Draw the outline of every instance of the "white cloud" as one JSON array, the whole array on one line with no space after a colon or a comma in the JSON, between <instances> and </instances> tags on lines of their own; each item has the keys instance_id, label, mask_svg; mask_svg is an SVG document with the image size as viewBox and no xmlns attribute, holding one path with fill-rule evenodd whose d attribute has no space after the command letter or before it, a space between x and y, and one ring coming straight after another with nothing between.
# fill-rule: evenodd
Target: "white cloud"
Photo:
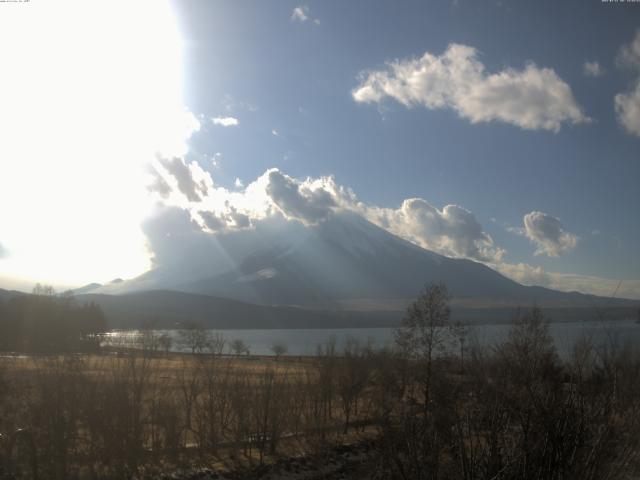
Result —
<instances>
[{"instance_id":1,"label":"white cloud","mask_svg":"<svg viewBox=\"0 0 640 480\"><path fill-rule=\"evenodd\" d=\"M538 285L565 291L577 291L607 296L612 294L618 284L616 280L597 277L546 272L542 267L522 263L513 264L502 261L506 252L495 244L473 213L457 205L448 205L440 209L419 198L406 199L398 209L385 208L360 202L352 190L336 183L333 177L295 179L276 169L270 169L240 191L231 191L221 187L215 187L212 178L193 163L183 163L189 170L195 185L203 181L207 192L195 190L201 201L187 201L174 179L171 183L172 193L161 202L165 219L158 217L145 223L145 233L153 237L150 241L156 264L179 264L187 271L191 269L218 268L227 258L223 252L212 253L220 249L214 234L239 235L248 230L256 230L259 238L280 222L292 222L309 225L321 222L337 211L351 211L394 234L421 247L452 257L468 258L483 262L510 278L527 285ZM512 228L513 232L528 236L538 245L540 251L549 255L563 253L574 247L577 237L565 231L558 219L538 212L532 212L525 217L525 227L520 229ZM617 297L640 298L640 280L623 281ZM236 236L232 243L241 244L244 237Z\"/></svg>"},{"instance_id":2,"label":"white cloud","mask_svg":"<svg viewBox=\"0 0 640 480\"><path fill-rule=\"evenodd\" d=\"M640 137L640 30L638 30L634 38L630 44L622 46L618 55L617 62L619 66L636 69L639 76L636 80L634 85L630 91L616 94L614 98L614 106L618 121L628 133Z\"/></svg>"},{"instance_id":3,"label":"white cloud","mask_svg":"<svg viewBox=\"0 0 640 480\"><path fill-rule=\"evenodd\" d=\"M426 200L418 198L406 199L399 209L383 208L359 202L351 190L337 184L332 177L309 178L302 180L295 179L276 169L270 169L240 192L232 192L220 187L214 188L212 179L208 174L196 171L200 168L195 162L188 165L181 161L179 165L170 164L172 173L183 177L182 184L173 180L173 190L183 195L172 195L162 203L188 209L193 219L203 227L215 231L244 228L269 216L277 215L307 224L315 224L329 217L335 210L349 210L357 213L373 223L415 244L448 256L470 258L481 261L500 262L505 252L493 244L493 240L471 212L457 205L447 205L441 210L429 204ZM209 211L216 219L202 214ZM237 215L245 215L247 221ZM189 202L184 201L185 195Z\"/></svg>"},{"instance_id":4,"label":"white cloud","mask_svg":"<svg viewBox=\"0 0 640 480\"><path fill-rule=\"evenodd\" d=\"M431 205L422 198L412 198L404 201L401 207L397 209L389 209L366 206L360 203L358 209L365 218L397 235L425 248L448 256L470 258L481 261L500 261L504 253L502 249L494 247L492 238L484 231L482 226L471 212L464 208L457 205L447 205L441 210Z\"/></svg>"},{"instance_id":5,"label":"white cloud","mask_svg":"<svg viewBox=\"0 0 640 480\"><path fill-rule=\"evenodd\" d=\"M621 67L640 69L640 30L637 30L634 39L628 44L622 46L617 56L617 64Z\"/></svg>"},{"instance_id":6,"label":"white cloud","mask_svg":"<svg viewBox=\"0 0 640 480\"><path fill-rule=\"evenodd\" d=\"M618 121L625 129L629 133L636 136L640 136L640 81L639 79L633 90L629 92L616 94L613 100Z\"/></svg>"},{"instance_id":7,"label":"white cloud","mask_svg":"<svg viewBox=\"0 0 640 480\"><path fill-rule=\"evenodd\" d=\"M277 137L281 135L280 134L278 130L274 128L274 129L271 130L272 135Z\"/></svg>"},{"instance_id":8,"label":"white cloud","mask_svg":"<svg viewBox=\"0 0 640 480\"><path fill-rule=\"evenodd\" d=\"M237 176L234 182L234 186L237 188L241 188L244 187L244 182L243 184L242 180L238 177Z\"/></svg>"},{"instance_id":9,"label":"white cloud","mask_svg":"<svg viewBox=\"0 0 640 480\"><path fill-rule=\"evenodd\" d=\"M270 170L268 174L268 183L266 187L267 194L279 209L286 215L307 223L316 223L327 218L337 204L331 193L320 185L315 186L309 182L300 183L276 170Z\"/></svg>"},{"instance_id":10,"label":"white cloud","mask_svg":"<svg viewBox=\"0 0 640 480\"><path fill-rule=\"evenodd\" d=\"M212 117L212 121L214 125L217 125L225 127L235 126L239 125L239 121L237 118L230 116L222 117L224 116L219 116L217 117Z\"/></svg>"},{"instance_id":11,"label":"white cloud","mask_svg":"<svg viewBox=\"0 0 640 480\"><path fill-rule=\"evenodd\" d=\"M619 280L594 276L569 274L545 271L541 266L535 267L525 263L512 264L506 263L490 264L490 266L510 278L525 285L535 285L567 292L576 291L610 298L615 293L616 298L627 298L640 299L640 280Z\"/></svg>"},{"instance_id":12,"label":"white cloud","mask_svg":"<svg viewBox=\"0 0 640 480\"><path fill-rule=\"evenodd\" d=\"M530 130L542 129L558 132L563 124L576 124L590 121L575 100L570 87L551 68L540 68L530 62L521 70L508 68L494 74L487 74L475 48L459 44L451 44L442 55L437 56L427 52L419 58L389 62L385 69L360 73L361 83L351 92L355 101L367 103L379 103L386 97L390 97L407 107L422 106L428 109L453 109L461 117L475 123L497 120Z\"/></svg>"},{"instance_id":13,"label":"white cloud","mask_svg":"<svg viewBox=\"0 0 640 480\"><path fill-rule=\"evenodd\" d=\"M220 152L216 152L213 156L211 160L211 161L213 168L218 169L221 167L221 161L224 155Z\"/></svg>"},{"instance_id":14,"label":"white cloud","mask_svg":"<svg viewBox=\"0 0 640 480\"><path fill-rule=\"evenodd\" d=\"M557 218L541 212L534 211L525 215L523 219L525 236L531 240L537 247L535 254L537 255L558 256L569 252L577 245L577 236L565 231L562 222Z\"/></svg>"},{"instance_id":15,"label":"white cloud","mask_svg":"<svg viewBox=\"0 0 640 480\"><path fill-rule=\"evenodd\" d=\"M596 61L585 61L583 65L583 75L591 77L599 77L603 75L604 71L600 64Z\"/></svg>"},{"instance_id":16,"label":"white cloud","mask_svg":"<svg viewBox=\"0 0 640 480\"><path fill-rule=\"evenodd\" d=\"M162 199L167 199L171 193L171 187L167 181L164 177L158 170L158 169L150 165L149 168L150 180L148 184L147 189L150 193L154 192L159 194Z\"/></svg>"},{"instance_id":17,"label":"white cloud","mask_svg":"<svg viewBox=\"0 0 640 480\"><path fill-rule=\"evenodd\" d=\"M309 14L309 10L308 6L299 6L294 8L291 15L291 20L303 23L310 21L316 25L320 25L320 20L311 18Z\"/></svg>"},{"instance_id":18,"label":"white cloud","mask_svg":"<svg viewBox=\"0 0 640 480\"><path fill-rule=\"evenodd\" d=\"M0 259L7 257L8 257L9 254L7 249L2 245L4 244L0 243Z\"/></svg>"},{"instance_id":19,"label":"white cloud","mask_svg":"<svg viewBox=\"0 0 640 480\"><path fill-rule=\"evenodd\" d=\"M295 8L294 9L291 16L291 20L295 21L304 22L308 20L309 19L307 14L308 12L308 7L304 6L300 6Z\"/></svg>"},{"instance_id":20,"label":"white cloud","mask_svg":"<svg viewBox=\"0 0 640 480\"><path fill-rule=\"evenodd\" d=\"M536 285L549 287L551 283L551 276L540 266L535 267L525 263L512 264L504 262L491 264L492 267L507 277L525 285Z\"/></svg>"}]
</instances>

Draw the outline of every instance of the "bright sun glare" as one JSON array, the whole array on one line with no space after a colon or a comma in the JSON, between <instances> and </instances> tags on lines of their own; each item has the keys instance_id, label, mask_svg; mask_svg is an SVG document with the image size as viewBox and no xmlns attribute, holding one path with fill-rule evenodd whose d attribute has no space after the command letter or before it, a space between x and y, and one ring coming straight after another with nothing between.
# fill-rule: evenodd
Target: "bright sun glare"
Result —
<instances>
[{"instance_id":1,"label":"bright sun glare","mask_svg":"<svg viewBox=\"0 0 640 480\"><path fill-rule=\"evenodd\" d=\"M182 106L181 40L170 5L161 1L38 1L5 5L0 20L0 58L4 59L0 81L0 242L9 254L0 260L0 276L29 279L70 285L135 275L149 268L149 257L139 225L151 206L145 187L146 164L159 152L168 155L184 154L186 140L199 126L197 120Z\"/></svg>"}]
</instances>

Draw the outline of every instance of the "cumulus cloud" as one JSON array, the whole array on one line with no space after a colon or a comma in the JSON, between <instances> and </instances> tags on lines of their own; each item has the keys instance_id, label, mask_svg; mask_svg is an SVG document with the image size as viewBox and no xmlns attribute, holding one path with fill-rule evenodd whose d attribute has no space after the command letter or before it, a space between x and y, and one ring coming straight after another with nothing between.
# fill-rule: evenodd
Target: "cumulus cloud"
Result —
<instances>
[{"instance_id":1,"label":"cumulus cloud","mask_svg":"<svg viewBox=\"0 0 640 480\"><path fill-rule=\"evenodd\" d=\"M189 165L185 164L184 160L177 157L169 159L163 158L158 159L159 164L175 179L179 191L186 196L189 201L194 202L202 201L202 197L208 194L207 176L210 179L206 173L194 161ZM166 190L166 179L164 184L160 183L160 188L159 193L169 196Z\"/></svg>"},{"instance_id":2,"label":"cumulus cloud","mask_svg":"<svg viewBox=\"0 0 640 480\"><path fill-rule=\"evenodd\" d=\"M577 244L577 236L565 231L562 222L557 218L541 212L534 211L525 215L523 219L525 236L531 240L537 247L535 254L539 255L558 256L566 253L572 250Z\"/></svg>"},{"instance_id":3,"label":"cumulus cloud","mask_svg":"<svg viewBox=\"0 0 640 480\"><path fill-rule=\"evenodd\" d=\"M628 44L622 46L619 51L616 59L618 66L622 67L640 69L640 30L637 30L634 39Z\"/></svg>"},{"instance_id":4,"label":"cumulus cloud","mask_svg":"<svg viewBox=\"0 0 640 480\"><path fill-rule=\"evenodd\" d=\"M415 244L448 256L469 258L481 261L500 262L505 252L494 245L492 238L485 231L472 212L457 205L447 205L441 210L420 198L406 199L398 209L384 208L360 202L352 190L336 183L334 177L295 179L276 169L269 170L241 191L230 191L220 187L214 188L212 179L206 174L200 184L193 179L195 163L188 165L181 161L179 165L170 164L172 176L176 174L183 180L182 185L176 181L173 188L186 195L189 202L185 203L172 193L164 203L190 210L192 219L203 229L210 232L245 229L269 217L279 216L308 225L316 224L325 220L336 210L346 210L356 212L373 223Z\"/></svg>"},{"instance_id":5,"label":"cumulus cloud","mask_svg":"<svg viewBox=\"0 0 640 480\"><path fill-rule=\"evenodd\" d=\"M244 182L243 184L242 180L238 177L237 176L234 182L234 186L237 188L241 188L244 187Z\"/></svg>"},{"instance_id":6,"label":"cumulus cloud","mask_svg":"<svg viewBox=\"0 0 640 480\"><path fill-rule=\"evenodd\" d=\"M310 21L316 25L320 24L320 20L311 18L309 14L309 10L308 6L299 6L294 8L291 15L291 20L303 23Z\"/></svg>"},{"instance_id":7,"label":"cumulus cloud","mask_svg":"<svg viewBox=\"0 0 640 480\"><path fill-rule=\"evenodd\" d=\"M235 126L239 125L239 121L237 118L230 116L222 117L224 116L220 116L216 117L213 117L212 120L213 124L225 127Z\"/></svg>"},{"instance_id":8,"label":"cumulus cloud","mask_svg":"<svg viewBox=\"0 0 640 480\"><path fill-rule=\"evenodd\" d=\"M428 109L452 109L461 117L475 123L498 120L529 130L548 130L558 132L562 125L583 123L590 121L574 98L570 87L551 68L540 68L531 63L521 70L509 68L493 74L487 74L475 48L459 44L451 44L442 55L434 55L428 52L419 58L389 62L386 68L360 73L360 84L351 92L355 101L365 103L379 103L387 96L408 107L422 106Z\"/></svg>"},{"instance_id":9,"label":"cumulus cloud","mask_svg":"<svg viewBox=\"0 0 640 480\"><path fill-rule=\"evenodd\" d=\"M604 75L604 70L597 61L585 61L583 65L583 75L591 77L598 77Z\"/></svg>"},{"instance_id":10,"label":"cumulus cloud","mask_svg":"<svg viewBox=\"0 0 640 480\"><path fill-rule=\"evenodd\" d=\"M215 185L207 173L198 172L194 165L183 163L196 178L206 177L206 195L202 194L199 201L186 201L176 182L169 182L171 193L161 204L160 210L142 226L153 255L153 264L185 272L185 277L193 278L194 272L224 271L234 267L238 260L231 251L236 247L241 250L247 241L254 242L256 248L283 225L304 227L322 222L337 211L351 211L394 234L421 247L452 257L468 258L483 262L510 278L527 285L538 285L565 291L578 291L600 295L611 295L619 282L597 277L546 272L542 267L521 263L512 264L504 261L505 251L496 245L472 212L456 205L447 205L440 209L419 198L406 199L399 208L385 208L360 202L352 190L336 183L333 177L295 179L276 169L268 170L240 191L232 191ZM537 212L525 215L524 228L511 230L533 239L541 253L552 255L566 252L575 246L578 237L566 232L557 218ZM618 292L619 297L640 298L640 281L624 281Z\"/></svg>"},{"instance_id":11,"label":"cumulus cloud","mask_svg":"<svg viewBox=\"0 0 640 480\"><path fill-rule=\"evenodd\" d=\"M636 136L640 136L640 80L638 80L633 90L629 92L616 94L613 100L618 121L625 129L629 133Z\"/></svg>"},{"instance_id":12,"label":"cumulus cloud","mask_svg":"<svg viewBox=\"0 0 640 480\"><path fill-rule=\"evenodd\" d=\"M359 210L367 219L397 235L423 247L448 256L470 258L481 261L500 261L504 253L502 249L494 247L492 238L485 231L471 211L457 205L447 205L441 210L429 204L426 200L419 198L412 198L404 201L399 209L385 209L360 205Z\"/></svg>"},{"instance_id":13,"label":"cumulus cloud","mask_svg":"<svg viewBox=\"0 0 640 480\"><path fill-rule=\"evenodd\" d=\"M628 133L636 136L640 136L640 29L630 44L622 46L618 54L617 62L619 66L635 69L639 75L630 91L616 94L614 98L614 107L618 121Z\"/></svg>"},{"instance_id":14,"label":"cumulus cloud","mask_svg":"<svg viewBox=\"0 0 640 480\"><path fill-rule=\"evenodd\" d=\"M198 213L204 225L209 231L216 232L224 230L226 226L225 220L216 215L216 213L208 211L199 211Z\"/></svg>"},{"instance_id":15,"label":"cumulus cloud","mask_svg":"<svg viewBox=\"0 0 640 480\"><path fill-rule=\"evenodd\" d=\"M320 187L314 188L308 184L300 184L290 177L277 170L271 170L268 174L268 183L265 190L271 199L283 213L290 217L293 217L306 223L316 223L327 218L333 208L337 206L335 201L330 192Z\"/></svg>"},{"instance_id":16,"label":"cumulus cloud","mask_svg":"<svg viewBox=\"0 0 640 480\"><path fill-rule=\"evenodd\" d=\"M233 226L239 229L243 229L251 227L251 222L249 214L243 213L236 208L227 201L226 203L227 211L227 218Z\"/></svg>"}]
</instances>

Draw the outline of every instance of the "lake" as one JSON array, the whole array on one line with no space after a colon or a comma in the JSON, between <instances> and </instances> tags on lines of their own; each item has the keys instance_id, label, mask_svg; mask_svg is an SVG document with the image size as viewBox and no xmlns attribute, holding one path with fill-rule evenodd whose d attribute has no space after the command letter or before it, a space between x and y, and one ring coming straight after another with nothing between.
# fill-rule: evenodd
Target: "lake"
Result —
<instances>
[{"instance_id":1,"label":"lake","mask_svg":"<svg viewBox=\"0 0 640 480\"><path fill-rule=\"evenodd\" d=\"M345 329L275 329L221 330L217 331L223 336L227 347L234 340L242 340L249 348L251 355L274 355L270 348L277 343L286 345L288 355L315 355L318 345L323 345L334 339L339 352L349 338L354 338L363 343L370 342L377 347L390 346L393 341L393 328L350 328ZM614 343L622 346L627 344L640 345L640 325L631 320L601 322L593 321L557 323L550 323L550 332L561 356L566 356L571 352L576 342L585 337L589 339L597 346ZM497 345L507 337L511 325L505 324L494 325L477 325L469 327L468 343L476 343L483 346ZM103 345L108 346L126 345L136 347L140 347L141 331L114 331L106 335ZM185 346L181 345L179 331L175 330L154 330L155 335L168 334L172 339L171 351L190 351Z\"/></svg>"}]
</instances>

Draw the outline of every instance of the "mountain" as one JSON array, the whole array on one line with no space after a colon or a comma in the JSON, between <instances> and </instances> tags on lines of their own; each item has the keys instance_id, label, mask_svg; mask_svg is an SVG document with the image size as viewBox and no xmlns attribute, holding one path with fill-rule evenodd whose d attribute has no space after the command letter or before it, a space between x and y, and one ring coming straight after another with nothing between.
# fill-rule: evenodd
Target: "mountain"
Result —
<instances>
[{"instance_id":1,"label":"mountain","mask_svg":"<svg viewBox=\"0 0 640 480\"><path fill-rule=\"evenodd\" d=\"M103 286L102 284L98 283L91 283L72 290L73 295L79 295L95 291Z\"/></svg>"},{"instance_id":2,"label":"mountain","mask_svg":"<svg viewBox=\"0 0 640 480\"><path fill-rule=\"evenodd\" d=\"M177 328L191 324L198 324L208 328L219 329L327 328L390 327L398 326L405 312L390 310L329 310L309 309L298 307L257 305L228 299L174 291L155 290L118 295L94 294L83 294L75 297L79 303L97 303L103 310L111 329L126 329L147 327L158 328ZM635 307L610 307L598 311L582 308L544 308L545 313L551 320L574 321L597 319L599 315L609 320L631 318L635 313ZM506 323L512 320L517 310L513 307L489 308L468 308L452 306L452 320L468 323Z\"/></svg>"},{"instance_id":3,"label":"mountain","mask_svg":"<svg viewBox=\"0 0 640 480\"><path fill-rule=\"evenodd\" d=\"M228 299L173 291L156 290L119 295L91 294L76 295L76 300L81 303L93 302L99 305L105 313L110 328L119 329L138 328L148 326L155 328L177 328L191 324L199 324L208 328L221 329L317 328L376 327L397 325L399 318L395 312L353 312L310 310L296 307L255 305Z\"/></svg>"},{"instance_id":4,"label":"mountain","mask_svg":"<svg viewBox=\"0 0 640 480\"><path fill-rule=\"evenodd\" d=\"M157 289L170 290L233 299L254 304L299 306L307 308L340 310L401 311L417 295L426 282L441 282L446 284L453 298L453 304L466 308L508 308L535 305L552 308L592 308L603 303L604 299L575 292L567 293L544 288L523 286L480 263L464 259L452 259L424 249L402 239L352 213L339 213L316 225L304 226L297 222L284 222L276 228L259 229L217 235L211 249L201 263L207 267L190 268L186 265L160 266L135 279L101 287L96 291L104 293L121 293ZM630 301L616 300L608 303L628 307Z\"/></svg>"},{"instance_id":5,"label":"mountain","mask_svg":"<svg viewBox=\"0 0 640 480\"><path fill-rule=\"evenodd\" d=\"M15 297L25 295L25 293L23 292L18 291L14 290L8 290L0 289L0 301L5 301Z\"/></svg>"}]
</instances>

